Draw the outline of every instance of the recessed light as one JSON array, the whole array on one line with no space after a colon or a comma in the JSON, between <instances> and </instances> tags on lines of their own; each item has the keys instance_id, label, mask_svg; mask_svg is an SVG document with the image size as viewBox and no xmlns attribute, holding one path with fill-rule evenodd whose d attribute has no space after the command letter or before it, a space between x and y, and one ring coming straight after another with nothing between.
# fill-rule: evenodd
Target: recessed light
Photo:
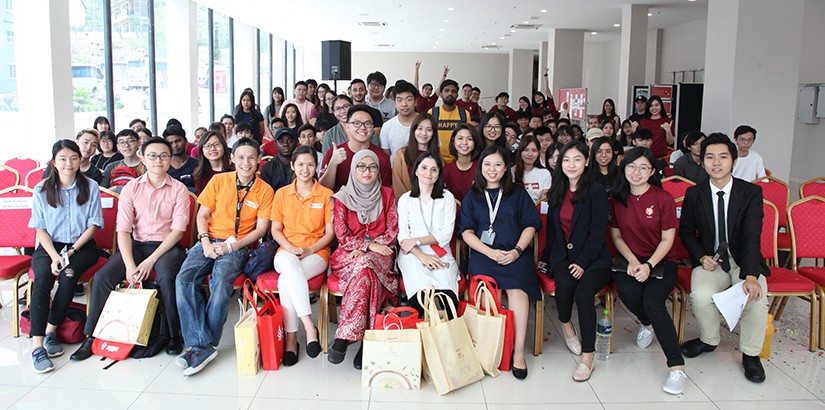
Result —
<instances>
[{"instance_id":1,"label":"recessed light","mask_svg":"<svg viewBox=\"0 0 825 410\"><path fill-rule=\"evenodd\" d=\"M438 36L436 37L440 39L443 37L440 35Z\"/></svg>"},{"instance_id":2,"label":"recessed light","mask_svg":"<svg viewBox=\"0 0 825 410\"><path fill-rule=\"evenodd\" d=\"M621 25L620 23L616 23L615 22L614 27L620 27Z\"/></svg>"},{"instance_id":3,"label":"recessed light","mask_svg":"<svg viewBox=\"0 0 825 410\"><path fill-rule=\"evenodd\" d=\"M450 7L449 6L448 11L454 11L455 9L454 7Z\"/></svg>"},{"instance_id":4,"label":"recessed light","mask_svg":"<svg viewBox=\"0 0 825 410\"><path fill-rule=\"evenodd\" d=\"M503 40L506 38L503 36L501 36L500 39Z\"/></svg>"},{"instance_id":5,"label":"recessed light","mask_svg":"<svg viewBox=\"0 0 825 410\"><path fill-rule=\"evenodd\" d=\"M649 18L650 17L654 15L652 14L654 13L650 12L647 14Z\"/></svg>"},{"instance_id":6,"label":"recessed light","mask_svg":"<svg viewBox=\"0 0 825 410\"><path fill-rule=\"evenodd\" d=\"M547 10L545 9L541 9L540 12L543 13L547 13Z\"/></svg>"},{"instance_id":7,"label":"recessed light","mask_svg":"<svg viewBox=\"0 0 825 410\"><path fill-rule=\"evenodd\" d=\"M511 29L510 31L511 33L515 33L517 31L515 29Z\"/></svg>"},{"instance_id":8,"label":"recessed light","mask_svg":"<svg viewBox=\"0 0 825 410\"><path fill-rule=\"evenodd\" d=\"M447 19L443 20L444 23L449 23L449 20L445 20Z\"/></svg>"},{"instance_id":9,"label":"recessed light","mask_svg":"<svg viewBox=\"0 0 825 410\"><path fill-rule=\"evenodd\" d=\"M494 42L490 44L495 45L497 44Z\"/></svg>"},{"instance_id":10,"label":"recessed light","mask_svg":"<svg viewBox=\"0 0 825 410\"><path fill-rule=\"evenodd\" d=\"M529 21L523 21L523 24L529 24Z\"/></svg>"},{"instance_id":11,"label":"recessed light","mask_svg":"<svg viewBox=\"0 0 825 410\"><path fill-rule=\"evenodd\" d=\"M596 36L598 33L594 31L590 33L592 37L593 36Z\"/></svg>"}]
</instances>

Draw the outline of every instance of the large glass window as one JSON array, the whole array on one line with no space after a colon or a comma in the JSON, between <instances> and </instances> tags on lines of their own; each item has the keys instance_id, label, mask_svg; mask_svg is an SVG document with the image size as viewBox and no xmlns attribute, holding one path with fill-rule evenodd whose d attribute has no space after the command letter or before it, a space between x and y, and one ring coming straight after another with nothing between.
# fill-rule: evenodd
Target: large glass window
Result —
<instances>
[{"instance_id":1,"label":"large glass window","mask_svg":"<svg viewBox=\"0 0 825 410\"><path fill-rule=\"evenodd\" d=\"M273 87L278 86L282 87L285 91L285 98L291 98L291 87L286 86L286 82L285 78L286 72L286 64L285 41L279 37L273 36L273 48L272 46L273 53L272 57L273 65L273 71L272 75L273 81Z\"/></svg>"},{"instance_id":2,"label":"large glass window","mask_svg":"<svg viewBox=\"0 0 825 410\"><path fill-rule=\"evenodd\" d=\"M175 36L174 32L168 33L166 0L147 0L154 1L155 47L155 76L157 107L157 117L158 125L153 128L160 135L165 128L166 122L171 118L177 118L180 114L179 108L175 106L171 97L169 88L168 57L168 50L167 39L170 35ZM145 107L147 111L149 110L148 93L147 91L147 103Z\"/></svg>"},{"instance_id":3,"label":"large glass window","mask_svg":"<svg viewBox=\"0 0 825 410\"><path fill-rule=\"evenodd\" d=\"M150 0L112 0L112 36L115 106L116 131L125 128L131 120L137 118L148 120L150 116L149 75L149 66L150 62L148 52L149 39L148 35L149 23L148 8ZM158 131L158 127L154 126L153 131ZM163 28L157 32L164 32ZM160 25L155 27L164 27Z\"/></svg>"},{"instance_id":4,"label":"large glass window","mask_svg":"<svg viewBox=\"0 0 825 410\"><path fill-rule=\"evenodd\" d=\"M209 60L208 35L210 28L208 20L208 9L200 4L197 8L197 40L198 52L197 56L198 60L197 68L198 82L198 122L199 126L207 127L211 122L211 118L210 114L215 109L210 104L210 100L209 96L210 92L208 79L209 77Z\"/></svg>"},{"instance_id":5,"label":"large glass window","mask_svg":"<svg viewBox=\"0 0 825 410\"><path fill-rule=\"evenodd\" d=\"M89 0L89 1L69 3L70 19L70 42L71 52L74 120L76 129L91 128L96 117L107 115L104 69L104 49L103 26L104 5L103 0ZM124 85L126 70L126 62L114 65L115 91L116 103L122 105L121 94L117 88Z\"/></svg>"},{"instance_id":6,"label":"large glass window","mask_svg":"<svg viewBox=\"0 0 825 410\"><path fill-rule=\"evenodd\" d=\"M293 86L295 82L294 47L291 42L286 42L287 46L285 51L286 55L286 85L284 89L287 95L286 99L294 98Z\"/></svg>"},{"instance_id":7,"label":"large glass window","mask_svg":"<svg viewBox=\"0 0 825 410\"><path fill-rule=\"evenodd\" d=\"M259 43L260 47L259 51L260 57L259 62L260 60L259 90L256 95L259 96L257 99L260 106L260 111L263 113L266 108L270 103L272 86L272 77L270 69L271 60L269 39L270 35L264 31L259 31Z\"/></svg>"},{"instance_id":8,"label":"large glass window","mask_svg":"<svg viewBox=\"0 0 825 410\"><path fill-rule=\"evenodd\" d=\"M20 124L19 104L17 92L17 71L14 40L14 16L11 2L6 1L6 6L0 12L0 32L5 32L6 41L0 42L0 129L13 129Z\"/></svg>"},{"instance_id":9,"label":"large glass window","mask_svg":"<svg viewBox=\"0 0 825 410\"><path fill-rule=\"evenodd\" d=\"M231 103L229 80L230 60L230 43L229 22L228 17L214 11L213 16L214 48L214 60L215 114L216 122L224 114L232 114L233 107Z\"/></svg>"}]
</instances>

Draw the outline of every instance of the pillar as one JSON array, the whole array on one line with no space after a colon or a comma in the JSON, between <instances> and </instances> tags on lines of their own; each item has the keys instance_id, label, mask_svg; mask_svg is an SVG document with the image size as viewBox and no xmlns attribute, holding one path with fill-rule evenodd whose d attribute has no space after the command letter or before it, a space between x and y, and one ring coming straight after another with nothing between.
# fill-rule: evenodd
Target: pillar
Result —
<instances>
[{"instance_id":1,"label":"pillar","mask_svg":"<svg viewBox=\"0 0 825 410\"><path fill-rule=\"evenodd\" d=\"M198 126L198 88L197 65L198 61L197 36L197 3L187 0L166 0L167 14L166 20L167 26L161 29L173 35L166 35L167 45L168 94L165 98L172 99L173 103L163 105L175 107L174 117L179 120L188 134L190 140L194 135L194 131ZM158 133L162 132L161 127L169 120L159 113L159 126ZM204 109L208 111L208 101L203 101Z\"/></svg>"},{"instance_id":2,"label":"pillar","mask_svg":"<svg viewBox=\"0 0 825 410\"><path fill-rule=\"evenodd\" d=\"M509 55L509 75L508 88L510 95L510 106L518 108L518 99L522 96L526 96L531 99L532 89L533 63L534 51L525 49L512 49Z\"/></svg>"},{"instance_id":3,"label":"pillar","mask_svg":"<svg viewBox=\"0 0 825 410\"><path fill-rule=\"evenodd\" d=\"M616 110L622 118L626 118L632 113L632 91L633 85L645 83L645 77L647 46L648 13L649 7L645 5L631 4L622 6L622 15L620 49L619 76L619 87L616 102Z\"/></svg>"}]
</instances>

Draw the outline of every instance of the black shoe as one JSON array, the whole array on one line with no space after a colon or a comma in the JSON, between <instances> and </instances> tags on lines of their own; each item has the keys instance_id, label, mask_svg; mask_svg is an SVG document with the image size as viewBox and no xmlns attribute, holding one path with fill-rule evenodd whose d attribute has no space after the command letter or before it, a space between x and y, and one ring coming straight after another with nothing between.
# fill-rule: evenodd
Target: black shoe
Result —
<instances>
[{"instance_id":1,"label":"black shoe","mask_svg":"<svg viewBox=\"0 0 825 410\"><path fill-rule=\"evenodd\" d=\"M318 295L316 294L312 294L309 299L310 303L311 304L315 304L319 299Z\"/></svg>"},{"instance_id":2,"label":"black shoe","mask_svg":"<svg viewBox=\"0 0 825 410\"><path fill-rule=\"evenodd\" d=\"M74 293L76 297L77 296L81 296L85 295L86 290L84 284L76 284Z\"/></svg>"},{"instance_id":3,"label":"black shoe","mask_svg":"<svg viewBox=\"0 0 825 410\"><path fill-rule=\"evenodd\" d=\"M514 356L511 356L511 365L512 373L515 378L519 380L523 380L527 377L528 373L528 369L526 367L523 369L518 368L514 366Z\"/></svg>"},{"instance_id":4,"label":"black shoe","mask_svg":"<svg viewBox=\"0 0 825 410\"><path fill-rule=\"evenodd\" d=\"M94 341L94 337L88 335L81 344L79 348L70 356L70 359L74 361L81 361L87 359L93 355L92 346Z\"/></svg>"},{"instance_id":5,"label":"black shoe","mask_svg":"<svg viewBox=\"0 0 825 410\"><path fill-rule=\"evenodd\" d=\"M354 368L358 370L362 370L362 365L363 345L363 341L354 359L353 364Z\"/></svg>"},{"instance_id":6,"label":"black shoe","mask_svg":"<svg viewBox=\"0 0 825 410\"><path fill-rule=\"evenodd\" d=\"M757 356L751 356L743 354L742 357L742 363L744 368L744 372L746 379L752 382L756 383L760 383L764 382L766 377L764 369L761 363L761 359Z\"/></svg>"},{"instance_id":7,"label":"black shoe","mask_svg":"<svg viewBox=\"0 0 825 410\"><path fill-rule=\"evenodd\" d=\"M183 342L181 336L175 336L170 338L165 348L166 355L174 355L176 356L181 354L183 349Z\"/></svg>"},{"instance_id":8,"label":"black shoe","mask_svg":"<svg viewBox=\"0 0 825 410\"><path fill-rule=\"evenodd\" d=\"M282 361L282 365L286 367L290 367L297 364L298 360L299 344L296 343L296 352L286 351L284 354Z\"/></svg>"},{"instance_id":9,"label":"black shoe","mask_svg":"<svg viewBox=\"0 0 825 410\"><path fill-rule=\"evenodd\" d=\"M681 347L681 350L683 355L688 358L693 358L698 356L703 353L707 352L711 352L715 350L717 346L710 345L703 342L698 338L685 342Z\"/></svg>"},{"instance_id":10,"label":"black shoe","mask_svg":"<svg viewBox=\"0 0 825 410\"><path fill-rule=\"evenodd\" d=\"M344 360L346 353L347 348L349 341L342 339L335 339L333 344L328 353L328 362L335 364L340 364Z\"/></svg>"},{"instance_id":11,"label":"black shoe","mask_svg":"<svg viewBox=\"0 0 825 410\"><path fill-rule=\"evenodd\" d=\"M306 347L307 354L310 358L314 358L318 356L322 350L319 341L314 341L308 343ZM320 333L317 327L314 327L317 335L320 340Z\"/></svg>"}]
</instances>

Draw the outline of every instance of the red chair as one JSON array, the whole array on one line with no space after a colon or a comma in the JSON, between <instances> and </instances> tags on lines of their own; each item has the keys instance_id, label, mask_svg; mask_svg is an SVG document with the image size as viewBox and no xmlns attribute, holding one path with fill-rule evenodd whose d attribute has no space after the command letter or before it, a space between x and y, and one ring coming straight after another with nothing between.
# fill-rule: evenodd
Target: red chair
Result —
<instances>
[{"instance_id":1,"label":"red chair","mask_svg":"<svg viewBox=\"0 0 825 410\"><path fill-rule=\"evenodd\" d=\"M187 250L193 246L195 242L196 222L196 217L198 208L197 197L193 192L189 192L188 195L190 201L189 205L190 211L190 218L189 223L179 243L183 248ZM150 281L154 281L156 278L156 273L153 269L145 280Z\"/></svg>"},{"instance_id":2,"label":"red chair","mask_svg":"<svg viewBox=\"0 0 825 410\"><path fill-rule=\"evenodd\" d=\"M20 285L20 278L31 268L31 256L21 254L21 248L34 246L36 241L34 229L28 228L28 223L32 213L32 190L22 186L14 186L0 190L0 218L3 222L3 229L0 229L0 248L16 248L17 255L0 255L0 280L14 280L12 307L13 319L13 337L19 337L19 290L25 286Z\"/></svg>"},{"instance_id":3,"label":"red chair","mask_svg":"<svg viewBox=\"0 0 825 410\"><path fill-rule=\"evenodd\" d=\"M326 280L322 285L320 293L320 305L319 319L321 323L319 330L320 334L319 337L324 353L328 353L329 345L328 341L329 325L330 321L334 318L337 323L337 309L334 298L343 296L340 286L340 279L335 272L330 272ZM335 315L331 314L336 311Z\"/></svg>"},{"instance_id":4,"label":"red chair","mask_svg":"<svg viewBox=\"0 0 825 410\"><path fill-rule=\"evenodd\" d=\"M805 198L811 196L816 196L825 197L825 177L817 177L802 183L799 190L800 198Z\"/></svg>"},{"instance_id":5,"label":"red chair","mask_svg":"<svg viewBox=\"0 0 825 410\"><path fill-rule=\"evenodd\" d=\"M770 176L767 176L751 182L760 186L763 191L763 198L769 201L775 205L779 211L779 228L784 229L784 232L779 232L777 238L777 246L779 251L791 252L791 244L790 235L788 231L788 221L786 209L788 208L790 191L787 183Z\"/></svg>"},{"instance_id":6,"label":"red chair","mask_svg":"<svg viewBox=\"0 0 825 410\"><path fill-rule=\"evenodd\" d=\"M671 177L675 175L675 171L673 166L671 165L673 164L669 164L663 168L662 172L665 177Z\"/></svg>"},{"instance_id":7,"label":"red chair","mask_svg":"<svg viewBox=\"0 0 825 410\"><path fill-rule=\"evenodd\" d=\"M258 170L259 174L261 172L265 164L269 161L273 159L273 156L264 156L259 163Z\"/></svg>"},{"instance_id":8,"label":"red chair","mask_svg":"<svg viewBox=\"0 0 825 410\"><path fill-rule=\"evenodd\" d=\"M0 190L4 190L7 188L12 187L20 183L20 175L16 170L0 164Z\"/></svg>"},{"instance_id":9,"label":"red chair","mask_svg":"<svg viewBox=\"0 0 825 410\"><path fill-rule=\"evenodd\" d=\"M673 246L676 256L683 263L678 267L677 276L677 283L671 293L672 309L672 316L677 332L679 339L679 344L683 342L688 295L691 291L691 283L692 267L690 261L690 255L681 240L677 232ZM680 219L682 205L685 198L681 197L675 200L677 218Z\"/></svg>"},{"instance_id":10,"label":"red chair","mask_svg":"<svg viewBox=\"0 0 825 410\"><path fill-rule=\"evenodd\" d=\"M17 171L19 176L23 176L27 175L30 170L40 167L40 164L38 160L29 158L21 157L16 157L5 161L4 165Z\"/></svg>"},{"instance_id":11,"label":"red chair","mask_svg":"<svg viewBox=\"0 0 825 410\"><path fill-rule=\"evenodd\" d=\"M43 179L42 176L46 166L42 166L31 170L25 175L24 182L27 187L34 188L36 184L37 184Z\"/></svg>"},{"instance_id":12,"label":"red chair","mask_svg":"<svg viewBox=\"0 0 825 410\"><path fill-rule=\"evenodd\" d=\"M668 192L672 195L674 199L680 198L684 197L686 192L688 188L696 184L692 181L680 176L675 175L662 179L663 189Z\"/></svg>"},{"instance_id":13,"label":"red chair","mask_svg":"<svg viewBox=\"0 0 825 410\"><path fill-rule=\"evenodd\" d=\"M329 270L329 267L326 272L322 273L311 278L307 281L310 294L318 294L321 299L317 321L318 325L318 337L322 344L325 353L327 350L327 340L325 337L328 324L327 318L328 310L327 304L325 304L322 295ZM255 286L259 291L271 294L279 294L278 283L280 275L276 270L271 270L258 276L255 282ZM257 295L255 300L257 303Z\"/></svg>"},{"instance_id":14,"label":"red chair","mask_svg":"<svg viewBox=\"0 0 825 410\"><path fill-rule=\"evenodd\" d=\"M776 206L767 200L763 200L763 219L761 239L761 252L763 257L769 261L770 276L766 278L768 288L765 296L774 298L768 311L774 312L774 319L779 320L789 297L796 296L810 303L809 330L809 350L813 352L816 348L817 299L816 294L816 284L804 276L787 269L778 266L777 234L778 230L779 212Z\"/></svg>"},{"instance_id":15,"label":"red chair","mask_svg":"<svg viewBox=\"0 0 825 410\"><path fill-rule=\"evenodd\" d=\"M544 296L554 297L556 289L555 279L550 278L544 273L537 270L537 274L542 293L542 297L536 301L534 343L534 356L538 356L543 352L544 332L544 315L545 311L544 302ZM547 214L541 214L542 203L548 202L546 199L542 199L536 203L542 222L542 228L535 233L533 242L534 262L537 264L545 249L547 231L546 227L547 221ZM605 307L608 311L609 318L612 324L614 317L615 291L615 287L608 285L596 295L597 298L604 297L605 301ZM614 350L612 333L610 352Z\"/></svg>"},{"instance_id":16,"label":"red chair","mask_svg":"<svg viewBox=\"0 0 825 410\"><path fill-rule=\"evenodd\" d=\"M819 340L818 344L820 348L825 348L825 329L823 325L825 321L825 233L822 224L825 213L825 197L815 196L809 196L791 204L788 210L789 224L792 245L792 267L794 271L816 283L817 294L820 308L819 319ZM800 267L798 265L801 258L815 258L815 265Z\"/></svg>"}]
</instances>

